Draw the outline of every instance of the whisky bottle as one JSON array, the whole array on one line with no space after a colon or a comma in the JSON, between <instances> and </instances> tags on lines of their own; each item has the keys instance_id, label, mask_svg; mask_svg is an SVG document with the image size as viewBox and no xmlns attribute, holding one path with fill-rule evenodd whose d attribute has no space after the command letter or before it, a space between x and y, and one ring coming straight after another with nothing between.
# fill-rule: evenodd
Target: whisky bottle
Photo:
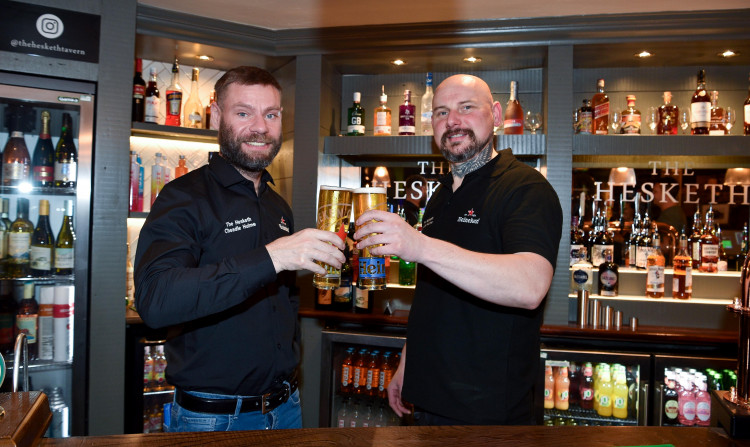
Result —
<instances>
[{"instance_id":1,"label":"whisky bottle","mask_svg":"<svg viewBox=\"0 0 750 447\"><path fill-rule=\"evenodd\" d=\"M611 260L613 255L611 250L605 250L604 254L605 258L604 262L599 267L599 289L598 291L599 295L610 297L618 296L618 290L619 286L618 281L618 265Z\"/></svg>"},{"instance_id":2,"label":"whisky bottle","mask_svg":"<svg viewBox=\"0 0 750 447\"><path fill-rule=\"evenodd\" d=\"M660 237L658 231L654 231L653 238L653 250L649 255L647 259L647 275L646 296L653 298L660 298L664 296L664 282L665 258L660 249Z\"/></svg>"},{"instance_id":3,"label":"whisky bottle","mask_svg":"<svg viewBox=\"0 0 750 447\"><path fill-rule=\"evenodd\" d=\"M647 212L645 214L642 221L640 233L636 241L636 268L641 269L647 269L647 259L653 249L653 241L651 233L651 221Z\"/></svg>"},{"instance_id":4,"label":"whisky bottle","mask_svg":"<svg viewBox=\"0 0 750 447\"><path fill-rule=\"evenodd\" d=\"M392 116L391 109L387 107L387 96L384 89L384 85L381 86L382 90L380 97L380 104L374 111L374 121L373 136L391 136L392 127L391 126Z\"/></svg>"},{"instance_id":5,"label":"whisky bottle","mask_svg":"<svg viewBox=\"0 0 750 447\"><path fill-rule=\"evenodd\" d=\"M720 242L715 233L714 220L714 212L711 205L706 214L703 233L700 239L700 260L699 271L702 272L714 273L718 271Z\"/></svg>"},{"instance_id":6,"label":"whisky bottle","mask_svg":"<svg viewBox=\"0 0 750 447\"><path fill-rule=\"evenodd\" d=\"M700 239L702 235L702 221L700 213L700 207L698 204L693 217L693 221L691 234L688 239L688 252L692 260L692 269L698 269L700 265L700 261L701 257L700 252Z\"/></svg>"},{"instance_id":7,"label":"whisky bottle","mask_svg":"<svg viewBox=\"0 0 750 447\"><path fill-rule=\"evenodd\" d=\"M586 246L583 231L579 226L579 220L578 216L573 216L570 231L570 267L577 262L579 257L579 253L586 250Z\"/></svg>"},{"instance_id":8,"label":"whisky bottle","mask_svg":"<svg viewBox=\"0 0 750 447\"><path fill-rule=\"evenodd\" d=\"M692 261L687 251L687 239L684 228L680 234L679 243L679 249L673 260L673 279L672 294L674 298L681 299L689 299L692 295Z\"/></svg>"},{"instance_id":9,"label":"whisky bottle","mask_svg":"<svg viewBox=\"0 0 750 447\"><path fill-rule=\"evenodd\" d=\"M198 83L199 77L199 69L195 67L192 69L191 90L183 109L183 116L182 123L184 127L193 128L203 128L204 109L199 97L199 87Z\"/></svg>"},{"instance_id":10,"label":"whisky bottle","mask_svg":"<svg viewBox=\"0 0 750 447\"><path fill-rule=\"evenodd\" d=\"M672 96L671 92L665 91L663 94L664 104L658 108L659 120L657 123L657 134L662 135L676 135L680 126L679 119L679 108L676 106L671 104Z\"/></svg>"},{"instance_id":11,"label":"whisky bottle","mask_svg":"<svg viewBox=\"0 0 750 447\"><path fill-rule=\"evenodd\" d=\"M706 89L706 79L705 70L699 70L697 77L697 87L691 99L691 135L707 135L709 131L711 108L710 98Z\"/></svg>"},{"instance_id":12,"label":"whisky bottle","mask_svg":"<svg viewBox=\"0 0 750 447\"><path fill-rule=\"evenodd\" d=\"M178 59L175 57L172 68L172 80L166 91L166 112L165 125L180 126L181 124L182 92L182 88L179 82L179 66Z\"/></svg>"},{"instance_id":13,"label":"whisky bottle","mask_svg":"<svg viewBox=\"0 0 750 447\"><path fill-rule=\"evenodd\" d=\"M718 91L712 91L710 96L711 100L710 118L709 131L709 135L726 135L727 131L725 123L725 113L723 108L718 105Z\"/></svg>"},{"instance_id":14,"label":"whisky bottle","mask_svg":"<svg viewBox=\"0 0 750 447\"><path fill-rule=\"evenodd\" d=\"M399 106L399 128L398 135L415 135L416 128L415 125L415 107L411 102L411 90L406 89L404 93L404 103Z\"/></svg>"},{"instance_id":15,"label":"whisky bottle","mask_svg":"<svg viewBox=\"0 0 750 447\"><path fill-rule=\"evenodd\" d=\"M503 134L523 134L523 125L524 119L523 110L517 98L518 85L517 81L511 81L510 86L510 97L505 109L504 118L504 125Z\"/></svg>"},{"instance_id":16,"label":"whisky bottle","mask_svg":"<svg viewBox=\"0 0 750 447\"><path fill-rule=\"evenodd\" d=\"M578 111L578 122L576 125L576 133L585 134L591 134L593 127L593 110L591 106L591 101L587 99L584 99L581 106Z\"/></svg>"},{"instance_id":17,"label":"whisky bottle","mask_svg":"<svg viewBox=\"0 0 750 447\"><path fill-rule=\"evenodd\" d=\"M641 113L635 106L636 95L626 95L627 107L622 113L620 133L626 135L637 135L641 133Z\"/></svg>"},{"instance_id":18,"label":"whisky bottle","mask_svg":"<svg viewBox=\"0 0 750 447\"><path fill-rule=\"evenodd\" d=\"M593 267L598 268L603 263L605 262L605 253L609 252L611 256L614 252L614 240L607 227L606 210L598 218L598 225L596 231L596 235L593 242L591 256Z\"/></svg>"},{"instance_id":19,"label":"whisky bottle","mask_svg":"<svg viewBox=\"0 0 750 447\"><path fill-rule=\"evenodd\" d=\"M353 92L353 104L348 110L347 131L346 135L351 136L365 136L365 127L364 123L365 117L365 112L360 104L361 96L361 92Z\"/></svg>"},{"instance_id":20,"label":"whisky bottle","mask_svg":"<svg viewBox=\"0 0 750 447\"><path fill-rule=\"evenodd\" d=\"M597 93L592 96L591 104L593 111L592 133L597 135L604 134L604 135L608 134L609 122L609 99L607 95L604 91L605 80L600 78L597 82Z\"/></svg>"}]
</instances>

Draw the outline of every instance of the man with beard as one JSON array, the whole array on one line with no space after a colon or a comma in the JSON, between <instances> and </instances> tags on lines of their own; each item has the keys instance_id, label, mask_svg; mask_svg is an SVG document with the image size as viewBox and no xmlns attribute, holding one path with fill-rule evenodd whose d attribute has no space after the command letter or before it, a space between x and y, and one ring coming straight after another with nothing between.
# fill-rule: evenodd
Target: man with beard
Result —
<instances>
[{"instance_id":1,"label":"man with beard","mask_svg":"<svg viewBox=\"0 0 750 447\"><path fill-rule=\"evenodd\" d=\"M281 149L281 87L271 74L256 67L237 67L227 72L215 85L217 102L212 105L211 124L219 129L220 156L213 157L208 164L168 183L157 198L139 235L135 275L137 308L144 322L152 328L169 328L166 344L167 381L176 387L167 431L219 431L301 427L301 414L296 372L299 360L298 296L294 288L296 270L306 269L323 275L326 271L313 261L319 261L339 267L344 261L342 240L334 233L310 228L295 233L290 206L267 184L274 181L265 169Z\"/></svg>"},{"instance_id":2,"label":"man with beard","mask_svg":"<svg viewBox=\"0 0 750 447\"><path fill-rule=\"evenodd\" d=\"M421 234L395 215L379 211L368 211L358 219L357 224L366 224L354 234L360 249L369 246L373 254L393 254L419 265L418 279L409 318L407 338L398 367L388 388L389 404L399 416L409 411L406 401L414 405L414 420L421 425L505 424L531 424L535 423L532 390L539 373L539 331L542 319L543 302L551 283L562 231L562 212L558 197L552 187L540 173L514 158L509 148L496 152L493 146L493 128L503 122L501 106L494 101L488 85L478 77L456 74L440 84L434 94L432 123L436 142L452 169L427 203ZM362 241L363 235L378 233Z\"/></svg>"}]
</instances>

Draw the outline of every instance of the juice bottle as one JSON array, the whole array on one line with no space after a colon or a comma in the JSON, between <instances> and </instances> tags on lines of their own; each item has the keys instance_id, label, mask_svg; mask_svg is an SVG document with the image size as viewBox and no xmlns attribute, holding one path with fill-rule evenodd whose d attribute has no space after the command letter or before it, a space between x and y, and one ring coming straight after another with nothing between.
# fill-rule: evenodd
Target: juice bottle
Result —
<instances>
[{"instance_id":1,"label":"juice bottle","mask_svg":"<svg viewBox=\"0 0 750 447\"><path fill-rule=\"evenodd\" d=\"M619 372L617 373L613 392L613 406L612 413L615 418L625 419L628 415L628 387L626 381L625 372Z\"/></svg>"},{"instance_id":2,"label":"juice bottle","mask_svg":"<svg viewBox=\"0 0 750 447\"><path fill-rule=\"evenodd\" d=\"M580 385L581 373L578 366L572 361L569 366L568 376L570 383L569 395L569 399L570 405L580 405L580 394L579 389Z\"/></svg>"},{"instance_id":3,"label":"juice bottle","mask_svg":"<svg viewBox=\"0 0 750 447\"><path fill-rule=\"evenodd\" d=\"M353 362L354 348L347 348L344 359L342 362L340 383L341 385L341 394L349 394L352 390Z\"/></svg>"},{"instance_id":4,"label":"juice bottle","mask_svg":"<svg viewBox=\"0 0 750 447\"><path fill-rule=\"evenodd\" d=\"M583 371L583 377L579 387L580 403L581 409L593 409L594 400L593 385L593 368L591 364L587 362L584 366Z\"/></svg>"},{"instance_id":5,"label":"juice bottle","mask_svg":"<svg viewBox=\"0 0 750 447\"><path fill-rule=\"evenodd\" d=\"M598 411L599 406L600 392L599 394L601 381L602 363L596 365L594 369L593 380L593 410Z\"/></svg>"},{"instance_id":6,"label":"juice bottle","mask_svg":"<svg viewBox=\"0 0 750 447\"><path fill-rule=\"evenodd\" d=\"M545 372L545 379L544 402L544 409L551 409L555 407L554 394L555 396L555 380L553 374L553 370L551 365L547 365Z\"/></svg>"},{"instance_id":7,"label":"juice bottle","mask_svg":"<svg viewBox=\"0 0 750 447\"><path fill-rule=\"evenodd\" d=\"M711 410L711 399L710 395L707 391L707 384L705 375L697 378L695 383L698 388L695 396L696 404L696 425L701 426L710 426Z\"/></svg>"},{"instance_id":8,"label":"juice bottle","mask_svg":"<svg viewBox=\"0 0 750 447\"><path fill-rule=\"evenodd\" d=\"M678 402L678 420L681 425L691 426L695 424L696 408L696 402L692 387L692 381L688 373L682 373L680 380L683 389L679 391Z\"/></svg>"},{"instance_id":9,"label":"juice bottle","mask_svg":"<svg viewBox=\"0 0 750 447\"><path fill-rule=\"evenodd\" d=\"M568 410L569 406L569 394L570 382L568 376L568 367L559 367L555 380L555 392L554 407L559 410Z\"/></svg>"},{"instance_id":10,"label":"juice bottle","mask_svg":"<svg viewBox=\"0 0 750 447\"><path fill-rule=\"evenodd\" d=\"M597 412L600 416L607 417L612 416L612 402L613 386L611 380L611 374L609 370L602 370L601 380L599 386L599 402Z\"/></svg>"}]
</instances>

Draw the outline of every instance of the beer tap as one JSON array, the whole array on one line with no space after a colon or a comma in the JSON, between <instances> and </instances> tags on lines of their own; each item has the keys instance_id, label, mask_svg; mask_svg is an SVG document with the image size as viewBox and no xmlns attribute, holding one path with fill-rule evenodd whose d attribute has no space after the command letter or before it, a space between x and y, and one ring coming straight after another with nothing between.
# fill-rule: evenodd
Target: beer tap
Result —
<instances>
[{"instance_id":1,"label":"beer tap","mask_svg":"<svg viewBox=\"0 0 750 447\"><path fill-rule=\"evenodd\" d=\"M733 304L728 306L729 310L739 315L738 371L736 388L732 389L725 399L737 405L750 409L750 300L750 256L746 257L742 268L740 280L741 286L741 298L734 300Z\"/></svg>"}]
</instances>

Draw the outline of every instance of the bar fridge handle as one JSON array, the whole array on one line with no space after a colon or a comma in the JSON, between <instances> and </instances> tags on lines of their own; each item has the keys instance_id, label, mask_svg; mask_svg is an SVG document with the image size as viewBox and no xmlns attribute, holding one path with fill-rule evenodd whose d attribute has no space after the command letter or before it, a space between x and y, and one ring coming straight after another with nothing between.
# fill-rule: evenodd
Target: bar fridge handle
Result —
<instances>
[{"instance_id":1,"label":"bar fridge handle","mask_svg":"<svg viewBox=\"0 0 750 447\"><path fill-rule=\"evenodd\" d=\"M649 383L644 383L641 388L641 400L642 404L641 406L642 410L639 414L639 418L638 425L642 426L646 426L648 423L649 417L649 411L650 407L649 402Z\"/></svg>"}]
</instances>

